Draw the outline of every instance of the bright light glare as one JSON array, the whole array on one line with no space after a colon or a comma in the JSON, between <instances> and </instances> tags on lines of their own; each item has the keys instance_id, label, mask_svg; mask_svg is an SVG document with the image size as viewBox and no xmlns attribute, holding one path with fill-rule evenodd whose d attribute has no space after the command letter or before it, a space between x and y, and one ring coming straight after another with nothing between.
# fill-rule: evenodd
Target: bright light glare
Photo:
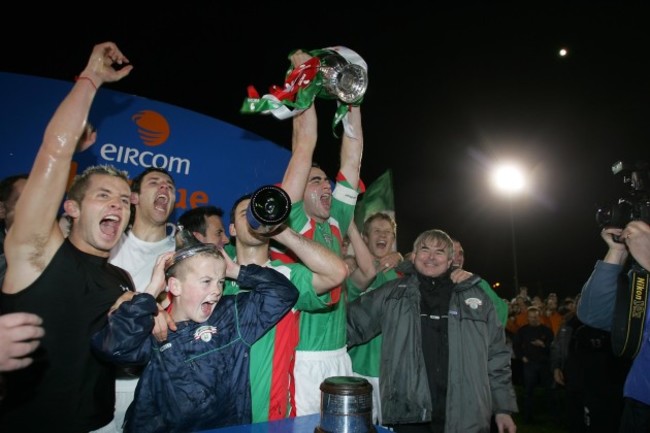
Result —
<instances>
[{"instance_id":1,"label":"bright light glare","mask_svg":"<svg viewBox=\"0 0 650 433\"><path fill-rule=\"evenodd\" d=\"M515 194L522 191L525 187L525 180L522 171L517 167L513 165L504 165L496 168L493 175L493 183L498 190L508 194L514 195Z\"/></svg>"},{"instance_id":2,"label":"bright light glare","mask_svg":"<svg viewBox=\"0 0 650 433\"><path fill-rule=\"evenodd\" d=\"M568 53L568 50L564 48L563 48L559 50L559 54L561 57L565 57Z\"/></svg>"}]
</instances>

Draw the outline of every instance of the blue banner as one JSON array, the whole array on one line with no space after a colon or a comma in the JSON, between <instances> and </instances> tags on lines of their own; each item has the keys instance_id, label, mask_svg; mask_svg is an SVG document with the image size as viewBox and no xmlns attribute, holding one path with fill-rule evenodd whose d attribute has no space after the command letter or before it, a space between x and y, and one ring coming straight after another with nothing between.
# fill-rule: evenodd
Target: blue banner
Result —
<instances>
[{"instance_id":1,"label":"blue banner","mask_svg":"<svg viewBox=\"0 0 650 433\"><path fill-rule=\"evenodd\" d=\"M71 177L91 165L108 164L127 171L131 179L149 166L163 167L173 175L177 188L176 210L172 216L173 221L186 210L201 205L210 204L223 208L226 225L231 205L239 196L253 191L261 185L280 183L290 157L290 151L255 134L208 116L168 104L100 87L88 119L98 130L97 142L90 148L74 156ZM73 84L63 81L24 75L0 72L0 177L29 172L50 118Z\"/></svg>"}]
</instances>

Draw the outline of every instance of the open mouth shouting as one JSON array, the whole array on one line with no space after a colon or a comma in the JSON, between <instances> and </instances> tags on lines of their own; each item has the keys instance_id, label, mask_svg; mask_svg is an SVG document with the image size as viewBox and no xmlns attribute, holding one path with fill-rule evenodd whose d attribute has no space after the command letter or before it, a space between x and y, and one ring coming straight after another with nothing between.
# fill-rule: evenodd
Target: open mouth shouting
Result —
<instances>
[{"instance_id":1,"label":"open mouth shouting","mask_svg":"<svg viewBox=\"0 0 650 433\"><path fill-rule=\"evenodd\" d=\"M154 209L158 211L166 214L168 210L168 206L170 202L170 200L169 196L164 194L160 194L155 198L154 203Z\"/></svg>"},{"instance_id":2,"label":"open mouth shouting","mask_svg":"<svg viewBox=\"0 0 650 433\"><path fill-rule=\"evenodd\" d=\"M376 250L381 251L385 250L387 247L387 241L385 240L378 240L375 244L375 246Z\"/></svg>"},{"instance_id":3,"label":"open mouth shouting","mask_svg":"<svg viewBox=\"0 0 650 433\"><path fill-rule=\"evenodd\" d=\"M100 224L100 229L103 235L109 238L113 239L120 236L122 227L121 226L122 219L120 215L110 214L101 219Z\"/></svg>"},{"instance_id":4,"label":"open mouth shouting","mask_svg":"<svg viewBox=\"0 0 650 433\"><path fill-rule=\"evenodd\" d=\"M200 308L201 313L204 318L204 320L210 317L215 308L216 304L219 302L220 298L220 297L216 299L209 299L201 303Z\"/></svg>"},{"instance_id":5,"label":"open mouth shouting","mask_svg":"<svg viewBox=\"0 0 650 433\"><path fill-rule=\"evenodd\" d=\"M331 193L325 193L320 196L320 200L321 206L325 209L330 209L331 205L332 196Z\"/></svg>"}]
</instances>

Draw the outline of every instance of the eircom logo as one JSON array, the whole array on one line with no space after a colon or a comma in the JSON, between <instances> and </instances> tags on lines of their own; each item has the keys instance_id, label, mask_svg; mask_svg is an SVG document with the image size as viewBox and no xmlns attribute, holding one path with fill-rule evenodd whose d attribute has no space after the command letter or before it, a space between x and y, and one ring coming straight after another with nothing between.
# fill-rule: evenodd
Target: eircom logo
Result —
<instances>
[{"instance_id":1,"label":"eircom logo","mask_svg":"<svg viewBox=\"0 0 650 433\"><path fill-rule=\"evenodd\" d=\"M138 133L144 144L152 147L161 145L169 138L170 132L169 122L159 113L149 110L143 110L132 116L132 119L138 127Z\"/></svg>"},{"instance_id":2,"label":"eircom logo","mask_svg":"<svg viewBox=\"0 0 650 433\"><path fill-rule=\"evenodd\" d=\"M118 145L111 143L107 143L101 146L100 154L103 159L110 163L117 162L144 168L154 167L163 168L172 173L190 175L191 163L189 159L161 153L157 153L147 150L143 151L134 147ZM150 147L159 146L167 141L170 135L171 129L166 118L159 113L151 110L143 110L135 114L131 118L138 128L138 133L144 145Z\"/></svg>"},{"instance_id":3,"label":"eircom logo","mask_svg":"<svg viewBox=\"0 0 650 433\"><path fill-rule=\"evenodd\" d=\"M149 110L142 110L130 116L126 116L120 123L124 135L132 135L134 126L137 127L137 132L142 142L126 145L110 143L105 143L100 146L99 153L103 163L111 165L121 163L135 168L127 171L137 174L147 168L152 167L164 168L174 177L178 186L177 191L175 208L183 210L210 203L210 197L204 189L194 189L190 173L191 164L190 159L175 156L164 153L158 148L158 153L153 153L153 149L163 144L169 139L171 132L170 124L164 116L157 112ZM68 187L77 173L79 166L77 161L73 161L71 165ZM186 186L181 186L184 182Z\"/></svg>"}]
</instances>

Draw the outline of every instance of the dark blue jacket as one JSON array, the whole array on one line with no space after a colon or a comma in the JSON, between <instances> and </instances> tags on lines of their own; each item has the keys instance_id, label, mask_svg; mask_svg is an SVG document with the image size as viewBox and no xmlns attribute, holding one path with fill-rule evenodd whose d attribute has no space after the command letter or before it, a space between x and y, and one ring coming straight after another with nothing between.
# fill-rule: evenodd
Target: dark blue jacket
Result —
<instances>
[{"instance_id":1,"label":"dark blue jacket","mask_svg":"<svg viewBox=\"0 0 650 433\"><path fill-rule=\"evenodd\" d=\"M126 416L125 432L190 432L251 422L251 401L249 381L249 347L287 313L297 300L298 291L290 281L275 270L254 265L241 266L237 283L243 287L254 287L251 291L222 297L208 321L199 323L189 321L177 323L178 331L169 333L168 341L161 343L152 336L153 316L158 310L154 297L146 294L136 295L132 301L124 302L109 318L109 325L93 337L93 346L103 356L115 363L130 365L146 364L137 386L134 399Z\"/></svg>"}]
</instances>

